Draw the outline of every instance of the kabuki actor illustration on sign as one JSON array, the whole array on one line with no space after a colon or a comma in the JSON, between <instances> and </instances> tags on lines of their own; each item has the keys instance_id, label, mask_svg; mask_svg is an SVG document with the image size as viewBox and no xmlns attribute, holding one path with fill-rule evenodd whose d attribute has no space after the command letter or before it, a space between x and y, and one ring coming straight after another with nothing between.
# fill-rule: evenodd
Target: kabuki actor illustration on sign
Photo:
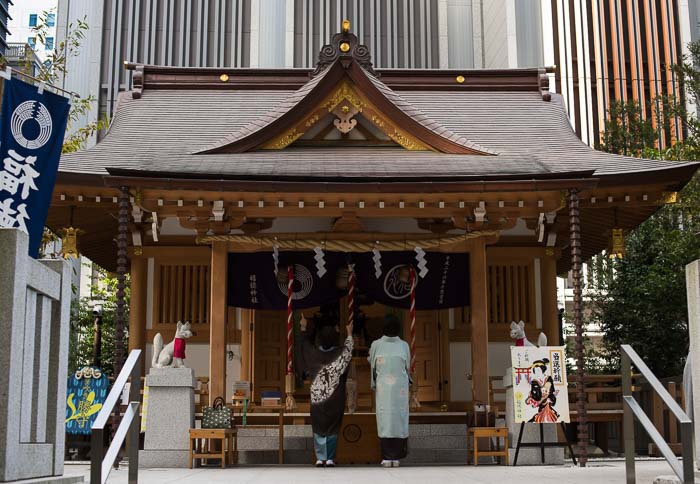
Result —
<instances>
[{"instance_id":1,"label":"kabuki actor illustration on sign","mask_svg":"<svg viewBox=\"0 0 700 484\"><path fill-rule=\"evenodd\" d=\"M570 422L564 346L537 347L533 346L511 346L511 353L515 422L553 423Z\"/></svg>"},{"instance_id":2,"label":"kabuki actor illustration on sign","mask_svg":"<svg viewBox=\"0 0 700 484\"><path fill-rule=\"evenodd\" d=\"M5 80L0 123L0 207L0 228L17 228L30 236L29 255L36 258L40 248L44 226L57 173L70 105L66 98L46 91L39 94L37 87L15 79Z\"/></svg>"}]
</instances>

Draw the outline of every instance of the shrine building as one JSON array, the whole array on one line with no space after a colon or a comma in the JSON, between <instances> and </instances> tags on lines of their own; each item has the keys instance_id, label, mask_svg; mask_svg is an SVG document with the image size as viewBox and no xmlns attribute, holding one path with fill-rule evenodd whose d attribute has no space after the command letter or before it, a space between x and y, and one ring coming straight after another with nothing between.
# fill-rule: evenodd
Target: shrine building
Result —
<instances>
[{"instance_id":1,"label":"shrine building","mask_svg":"<svg viewBox=\"0 0 700 484\"><path fill-rule=\"evenodd\" d=\"M510 364L510 322L523 320L530 341L543 331L552 345L561 344L555 278L572 268L578 291L577 321L580 328L581 261L608 248L672 198L696 171L696 163L638 159L595 151L580 141L572 130L561 95L550 92L546 69L406 70L373 68L369 52L346 27L321 50L316 69L184 68L129 64L134 88L121 94L107 134L93 149L63 155L47 223L53 229L78 228L79 251L106 269L131 274L127 347L145 349L148 366L155 333L171 341L178 321L190 321L196 334L188 342L186 364L209 379L209 396L231 398L233 381L251 381L254 400L265 390L284 391L288 362L286 278L290 266L294 275L294 349L298 344L301 313L308 318L334 307L342 329L348 318L348 276L351 265L358 279L353 308L357 335L354 365L358 386L358 410L372 411L367 348L380 334L386 312L398 313L405 322L403 339L411 339L410 277L415 279L415 379L421 407L411 414L464 410L472 401L490 401L490 378L501 378ZM308 383L297 377L294 387L298 416L308 412Z\"/></svg>"}]
</instances>

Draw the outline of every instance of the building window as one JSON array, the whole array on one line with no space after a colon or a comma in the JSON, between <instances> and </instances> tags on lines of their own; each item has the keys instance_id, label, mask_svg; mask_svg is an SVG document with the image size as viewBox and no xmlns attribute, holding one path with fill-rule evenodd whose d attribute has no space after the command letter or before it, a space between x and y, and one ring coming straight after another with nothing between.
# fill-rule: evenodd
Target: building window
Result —
<instances>
[{"instance_id":1,"label":"building window","mask_svg":"<svg viewBox=\"0 0 700 484\"><path fill-rule=\"evenodd\" d=\"M28 37L27 42L28 45L33 49L37 48L36 47L36 37Z\"/></svg>"},{"instance_id":2,"label":"building window","mask_svg":"<svg viewBox=\"0 0 700 484\"><path fill-rule=\"evenodd\" d=\"M46 37L45 42L45 50L53 50L54 48L54 37Z\"/></svg>"},{"instance_id":3,"label":"building window","mask_svg":"<svg viewBox=\"0 0 700 484\"><path fill-rule=\"evenodd\" d=\"M48 13L47 16L47 26L49 27L53 27L55 26L55 22L56 14L54 13Z\"/></svg>"},{"instance_id":4,"label":"building window","mask_svg":"<svg viewBox=\"0 0 700 484\"><path fill-rule=\"evenodd\" d=\"M29 27L36 27L37 25L37 14L30 14L29 19Z\"/></svg>"}]
</instances>

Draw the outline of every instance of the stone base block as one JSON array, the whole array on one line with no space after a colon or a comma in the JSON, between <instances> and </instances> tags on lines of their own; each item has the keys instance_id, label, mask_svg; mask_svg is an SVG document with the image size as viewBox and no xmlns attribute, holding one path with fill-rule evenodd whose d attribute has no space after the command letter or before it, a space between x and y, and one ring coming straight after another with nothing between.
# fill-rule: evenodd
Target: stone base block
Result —
<instances>
[{"instance_id":1,"label":"stone base block","mask_svg":"<svg viewBox=\"0 0 700 484\"><path fill-rule=\"evenodd\" d=\"M13 484L76 484L81 484L85 482L83 476L56 476L52 477L47 477L31 479L15 481L12 481Z\"/></svg>"},{"instance_id":2,"label":"stone base block","mask_svg":"<svg viewBox=\"0 0 700 484\"><path fill-rule=\"evenodd\" d=\"M159 450L141 450L139 453L139 468L185 468L189 467L189 450Z\"/></svg>"},{"instance_id":3,"label":"stone base block","mask_svg":"<svg viewBox=\"0 0 700 484\"><path fill-rule=\"evenodd\" d=\"M529 448L521 448L518 457L517 465L563 465L565 460L564 457L564 448L545 448L545 464L542 463L541 456L541 449L528 447ZM516 448L509 448L509 463L512 465L514 461L515 453Z\"/></svg>"}]
</instances>

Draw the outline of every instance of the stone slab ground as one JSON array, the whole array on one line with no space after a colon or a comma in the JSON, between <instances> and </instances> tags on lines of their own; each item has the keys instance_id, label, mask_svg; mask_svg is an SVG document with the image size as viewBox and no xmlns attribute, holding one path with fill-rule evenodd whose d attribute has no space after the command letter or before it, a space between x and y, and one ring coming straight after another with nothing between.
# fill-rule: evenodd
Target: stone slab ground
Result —
<instances>
[{"instance_id":1,"label":"stone slab ground","mask_svg":"<svg viewBox=\"0 0 700 484\"><path fill-rule=\"evenodd\" d=\"M514 467L496 466L423 466L415 465L389 469L359 466L318 469L308 466L248 466L224 469L211 468L201 469L142 469L139 474L140 482L151 484L180 483L197 484L234 483L241 484L280 484L326 484L336 482L347 484L429 484L468 483L479 484L495 483L540 484L544 483L591 484L625 483L624 461L618 460L592 461L587 468L575 468L569 465L559 466ZM656 477L673 473L665 462L656 459L637 462L637 480L639 484L653 483ZM66 475L89 475L89 466L66 463ZM127 483L127 472L125 468L111 472L108 484Z\"/></svg>"}]
</instances>

